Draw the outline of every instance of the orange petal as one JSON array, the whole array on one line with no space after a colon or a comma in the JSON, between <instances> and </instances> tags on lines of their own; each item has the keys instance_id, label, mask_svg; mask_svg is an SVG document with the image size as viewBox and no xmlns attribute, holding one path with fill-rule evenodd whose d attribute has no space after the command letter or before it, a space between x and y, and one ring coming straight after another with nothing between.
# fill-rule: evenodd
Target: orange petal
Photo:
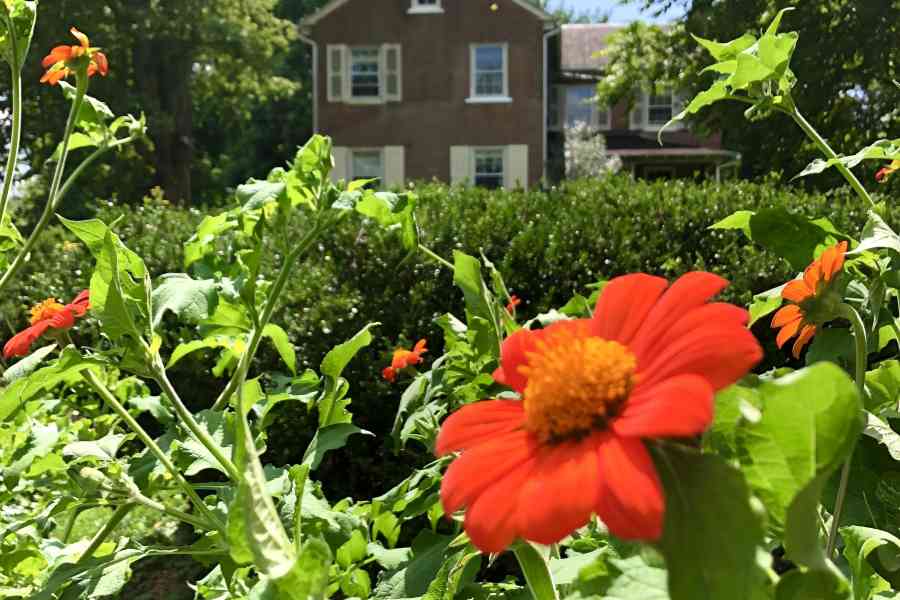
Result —
<instances>
[{"instance_id":1,"label":"orange petal","mask_svg":"<svg viewBox=\"0 0 900 600\"><path fill-rule=\"evenodd\" d=\"M802 317L802 312L799 306L791 304L783 307L776 312L771 322L771 328L779 328L784 326L790 322Z\"/></svg>"},{"instance_id":2,"label":"orange petal","mask_svg":"<svg viewBox=\"0 0 900 600\"><path fill-rule=\"evenodd\" d=\"M802 318L797 319L789 322L782 327L777 336L776 341L778 348L782 348L789 339L797 334L803 324Z\"/></svg>"},{"instance_id":3,"label":"orange petal","mask_svg":"<svg viewBox=\"0 0 900 600\"><path fill-rule=\"evenodd\" d=\"M782 297L785 299L799 304L800 303L813 295L813 291L806 284L803 279L795 279L786 284L782 291Z\"/></svg>"},{"instance_id":4,"label":"orange petal","mask_svg":"<svg viewBox=\"0 0 900 600\"><path fill-rule=\"evenodd\" d=\"M592 324L593 334L607 340L612 340L627 345L644 322L649 312L655 305L668 286L667 279L639 273L614 278L605 285L597 302Z\"/></svg>"},{"instance_id":5,"label":"orange petal","mask_svg":"<svg viewBox=\"0 0 900 600\"><path fill-rule=\"evenodd\" d=\"M814 293L817 291L819 283L822 279L822 266L820 261L816 260L805 269L803 275L803 279L807 287Z\"/></svg>"},{"instance_id":6,"label":"orange petal","mask_svg":"<svg viewBox=\"0 0 900 600\"><path fill-rule=\"evenodd\" d=\"M466 405L449 416L442 425L435 444L435 455L440 456L463 450L486 441L498 435L521 428L525 421L524 406L522 402L513 400L488 400Z\"/></svg>"},{"instance_id":7,"label":"orange petal","mask_svg":"<svg viewBox=\"0 0 900 600\"><path fill-rule=\"evenodd\" d=\"M806 325L793 345L792 353L794 357L799 359L803 347L809 342L816 332L816 327L813 325Z\"/></svg>"},{"instance_id":8,"label":"orange petal","mask_svg":"<svg viewBox=\"0 0 900 600\"><path fill-rule=\"evenodd\" d=\"M466 512L464 523L464 528L473 544L484 553L499 553L505 550L519 535L518 515L515 509L518 504L520 491L531 476L537 460L532 457L497 480L473 502Z\"/></svg>"},{"instance_id":9,"label":"orange petal","mask_svg":"<svg viewBox=\"0 0 900 600\"><path fill-rule=\"evenodd\" d=\"M86 49L90 47L89 38L83 33L74 27L70 28L70 32L80 43L81 47Z\"/></svg>"},{"instance_id":10,"label":"orange petal","mask_svg":"<svg viewBox=\"0 0 900 600\"><path fill-rule=\"evenodd\" d=\"M17 334L6 343L3 350L3 354L5 359L27 355L32 344L39 338L50 328L50 324L46 321L41 321L29 327Z\"/></svg>"},{"instance_id":11,"label":"orange petal","mask_svg":"<svg viewBox=\"0 0 900 600\"><path fill-rule=\"evenodd\" d=\"M840 272L843 266L848 245L846 241L843 241L826 251L827 254L830 251L828 261L823 260L823 267L824 277L826 281L831 281L836 274Z\"/></svg>"},{"instance_id":12,"label":"orange petal","mask_svg":"<svg viewBox=\"0 0 900 600\"><path fill-rule=\"evenodd\" d=\"M596 509L596 513L614 535L622 539L656 541L662 534L665 505L662 487L650 456L640 439L619 437L605 432L595 435L600 472L599 477L600 488Z\"/></svg>"},{"instance_id":13,"label":"orange petal","mask_svg":"<svg viewBox=\"0 0 900 600\"><path fill-rule=\"evenodd\" d=\"M42 66L45 68L49 67L59 62L63 62L69 60L71 57L71 46L57 46L51 50L51 51L42 61Z\"/></svg>"},{"instance_id":14,"label":"orange petal","mask_svg":"<svg viewBox=\"0 0 900 600\"><path fill-rule=\"evenodd\" d=\"M105 54L101 52L96 52L93 56L93 64L95 64L99 72L103 77L107 76L109 70L109 66L107 58Z\"/></svg>"},{"instance_id":15,"label":"orange petal","mask_svg":"<svg viewBox=\"0 0 900 600\"><path fill-rule=\"evenodd\" d=\"M698 435L707 429L712 422L714 407L714 391L705 378L694 374L684 374L670 378L652 386L637 389L627 401L621 413L613 421L611 425L614 432L621 436L646 438L655 437L684 437Z\"/></svg>"}]
</instances>

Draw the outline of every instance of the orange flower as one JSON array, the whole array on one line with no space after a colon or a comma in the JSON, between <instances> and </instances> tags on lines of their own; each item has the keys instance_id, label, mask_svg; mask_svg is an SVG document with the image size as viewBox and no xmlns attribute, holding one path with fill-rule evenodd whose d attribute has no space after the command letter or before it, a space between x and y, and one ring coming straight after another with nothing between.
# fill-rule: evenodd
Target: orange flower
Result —
<instances>
[{"instance_id":1,"label":"orange flower","mask_svg":"<svg viewBox=\"0 0 900 600\"><path fill-rule=\"evenodd\" d=\"M506 306L506 311L510 314L514 314L515 310L523 301L517 296L513 294L511 295L508 303Z\"/></svg>"},{"instance_id":2,"label":"orange flower","mask_svg":"<svg viewBox=\"0 0 900 600\"><path fill-rule=\"evenodd\" d=\"M392 383L395 381L397 374L405 368L421 363L422 361L421 355L427 352L426 343L426 339L418 340L412 351L401 348L395 349L391 365L382 370L382 374L384 379Z\"/></svg>"},{"instance_id":3,"label":"orange flower","mask_svg":"<svg viewBox=\"0 0 900 600\"><path fill-rule=\"evenodd\" d=\"M604 287L592 318L561 321L537 331L519 330L504 341L495 380L517 391L522 400L488 400L466 405L444 421L436 442L437 456L460 452L442 480L441 497L446 515L466 507L464 527L474 545L484 552L500 553L518 538L545 544L556 543L584 525L596 514L615 536L626 539L657 540L662 535L665 501L662 487L644 439L696 436L712 422L715 392L742 378L762 357L761 347L747 328L748 312L731 304L707 302L728 284L724 279L708 272L688 273L669 286L666 279L640 274L615 278Z\"/></svg>"},{"instance_id":4,"label":"orange flower","mask_svg":"<svg viewBox=\"0 0 900 600\"><path fill-rule=\"evenodd\" d=\"M27 355L32 344L49 329L62 330L69 329L74 326L76 317L83 317L89 308L89 290L84 290L69 304L64 306L52 297L40 303L31 309L30 327L17 334L6 343L3 353L5 359Z\"/></svg>"},{"instance_id":5,"label":"orange flower","mask_svg":"<svg viewBox=\"0 0 900 600\"><path fill-rule=\"evenodd\" d=\"M87 76L91 77L97 73L106 76L109 69L107 57L97 48L91 47L88 37L73 26L70 31L79 41L81 45L73 46L67 46L63 45L55 47L42 61L42 66L47 69L40 81L55 86L59 81L68 77L73 72L74 62L84 57L88 58Z\"/></svg>"},{"instance_id":6,"label":"orange flower","mask_svg":"<svg viewBox=\"0 0 900 600\"><path fill-rule=\"evenodd\" d=\"M787 283L782 291L782 298L791 303L778 310L772 319L771 326L780 329L776 339L777 346L781 348L791 338L798 335L791 352L798 359L803 348L815 334L819 325L835 318L835 306L841 299L829 293L835 280L842 269L848 245L845 240L826 250L804 270L803 277Z\"/></svg>"},{"instance_id":7,"label":"orange flower","mask_svg":"<svg viewBox=\"0 0 900 600\"><path fill-rule=\"evenodd\" d=\"M876 181L880 183L885 183L890 176L896 171L900 170L900 159L891 161L889 166L884 167L877 172L875 176Z\"/></svg>"}]
</instances>

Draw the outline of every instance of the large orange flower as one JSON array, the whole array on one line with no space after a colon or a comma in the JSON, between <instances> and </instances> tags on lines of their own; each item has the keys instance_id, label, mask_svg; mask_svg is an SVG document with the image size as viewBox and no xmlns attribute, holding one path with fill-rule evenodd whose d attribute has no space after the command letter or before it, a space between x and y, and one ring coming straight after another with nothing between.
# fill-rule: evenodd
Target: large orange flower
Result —
<instances>
[{"instance_id":1,"label":"large orange flower","mask_svg":"<svg viewBox=\"0 0 900 600\"><path fill-rule=\"evenodd\" d=\"M669 287L667 280L639 273L617 278L606 284L592 319L561 321L537 331L520 330L505 340L494 379L520 393L521 400L488 400L465 406L445 420L436 443L437 455L461 452L444 477L440 493L447 515L466 507L464 527L473 543L484 552L500 552L517 538L550 545L588 523L593 513L603 520L613 534L625 539L655 540L661 537L665 504L660 481L643 440L650 438L695 436L711 425L715 392L741 379L762 356L760 346L746 327L748 312L726 303L708 303L728 282L712 273L694 272L681 277Z\"/></svg>"},{"instance_id":2,"label":"large orange flower","mask_svg":"<svg viewBox=\"0 0 900 600\"><path fill-rule=\"evenodd\" d=\"M395 349L392 359L391 365L382 370L382 374L384 379L392 383L394 382L398 373L404 369L422 362L421 355L427 352L426 343L425 339L419 340L411 351L401 348Z\"/></svg>"},{"instance_id":3,"label":"large orange flower","mask_svg":"<svg viewBox=\"0 0 900 600\"><path fill-rule=\"evenodd\" d=\"M826 250L806 268L802 278L794 280L786 284L782 291L782 297L791 303L776 311L770 326L780 329L776 339L777 346L781 348L791 337L798 336L792 348L792 355L798 359L803 348L814 336L819 325L835 317L836 304L840 303L841 298L829 293L838 273L842 270L848 245L845 240Z\"/></svg>"},{"instance_id":4,"label":"large orange flower","mask_svg":"<svg viewBox=\"0 0 900 600\"><path fill-rule=\"evenodd\" d=\"M4 358L27 355L32 344L49 329L62 330L73 327L76 319L84 316L89 308L89 290L83 290L69 305L63 305L52 298L46 300L32 308L31 313L30 326L10 339L4 346Z\"/></svg>"},{"instance_id":5,"label":"large orange flower","mask_svg":"<svg viewBox=\"0 0 900 600\"><path fill-rule=\"evenodd\" d=\"M72 72L72 62L86 56L89 60L87 74L89 78L98 73L105 77L108 73L109 68L107 58L103 52L98 48L91 47L88 36L73 27L69 30L81 44L76 46L69 46L63 45L55 47L42 61L42 66L47 69L41 79L41 83L48 83L55 86L61 80L69 76Z\"/></svg>"}]
</instances>

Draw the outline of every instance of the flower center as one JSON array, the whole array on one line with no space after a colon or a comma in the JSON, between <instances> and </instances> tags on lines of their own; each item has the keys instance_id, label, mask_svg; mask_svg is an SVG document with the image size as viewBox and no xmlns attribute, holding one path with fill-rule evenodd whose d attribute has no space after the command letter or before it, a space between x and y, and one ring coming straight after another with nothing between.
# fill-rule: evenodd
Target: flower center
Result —
<instances>
[{"instance_id":1,"label":"flower center","mask_svg":"<svg viewBox=\"0 0 900 600\"><path fill-rule=\"evenodd\" d=\"M528 379L523 398L526 416L526 428L533 433L543 442L554 442L585 435L592 430L605 427L609 419L616 415L632 390L636 381L636 358L624 345L595 337L579 337L562 330L559 334L539 343L535 352L527 353L528 363L519 369Z\"/></svg>"},{"instance_id":2,"label":"flower center","mask_svg":"<svg viewBox=\"0 0 900 600\"><path fill-rule=\"evenodd\" d=\"M41 321L49 319L53 317L63 310L66 307L60 303L54 298L49 298L34 306L31 310L30 324L33 325Z\"/></svg>"}]
</instances>

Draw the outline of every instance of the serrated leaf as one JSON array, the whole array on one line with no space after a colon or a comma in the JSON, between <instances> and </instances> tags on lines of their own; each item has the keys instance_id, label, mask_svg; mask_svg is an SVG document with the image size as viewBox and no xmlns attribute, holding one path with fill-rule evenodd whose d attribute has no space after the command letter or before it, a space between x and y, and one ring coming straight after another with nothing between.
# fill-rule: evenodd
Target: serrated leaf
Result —
<instances>
[{"instance_id":1,"label":"serrated leaf","mask_svg":"<svg viewBox=\"0 0 900 600\"><path fill-rule=\"evenodd\" d=\"M154 327L158 327L167 311L171 312L178 317L189 323L194 323L207 318L213 314L218 303L218 296L216 282L212 280L196 280L185 274L166 274L161 277L161 283L152 291L151 300L153 309L152 322Z\"/></svg>"}]
</instances>

